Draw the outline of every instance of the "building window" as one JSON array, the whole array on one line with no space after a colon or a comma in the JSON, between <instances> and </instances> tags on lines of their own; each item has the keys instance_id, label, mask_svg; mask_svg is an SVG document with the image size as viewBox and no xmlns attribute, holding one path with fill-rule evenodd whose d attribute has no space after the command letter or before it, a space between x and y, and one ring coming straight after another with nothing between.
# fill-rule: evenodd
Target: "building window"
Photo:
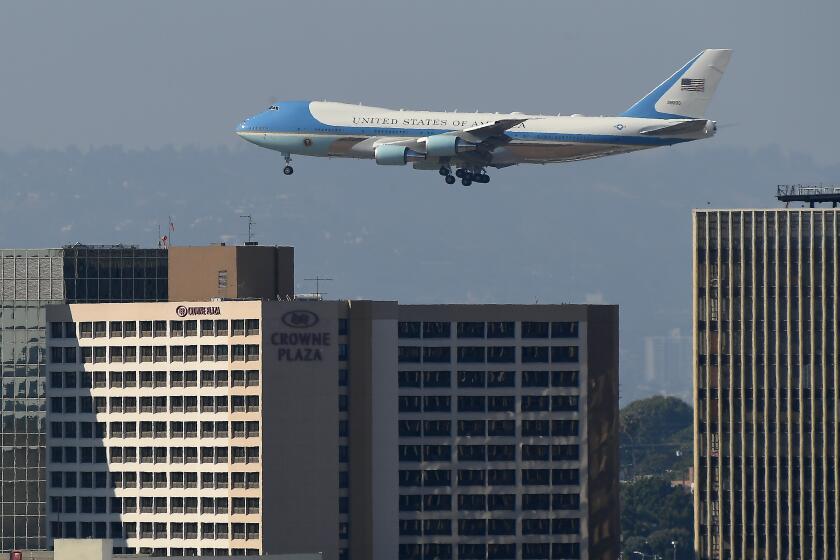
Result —
<instances>
[{"instance_id":1,"label":"building window","mask_svg":"<svg viewBox=\"0 0 840 560\"><path fill-rule=\"evenodd\" d=\"M522 371L521 386L524 387L549 387L549 371Z\"/></svg>"},{"instance_id":2,"label":"building window","mask_svg":"<svg viewBox=\"0 0 840 560\"><path fill-rule=\"evenodd\" d=\"M514 396L489 396L487 399L487 408L488 412L515 412L515 400Z\"/></svg>"},{"instance_id":3,"label":"building window","mask_svg":"<svg viewBox=\"0 0 840 560\"><path fill-rule=\"evenodd\" d=\"M486 412L486 401L484 396L468 395L459 395L457 399L458 412Z\"/></svg>"},{"instance_id":4,"label":"building window","mask_svg":"<svg viewBox=\"0 0 840 560\"><path fill-rule=\"evenodd\" d=\"M458 436L465 437L484 437L486 434L485 426L486 424L484 420L458 420Z\"/></svg>"},{"instance_id":5,"label":"building window","mask_svg":"<svg viewBox=\"0 0 840 560\"><path fill-rule=\"evenodd\" d=\"M399 486L406 487L421 486L422 474L420 470L400 470L398 476L399 482Z\"/></svg>"},{"instance_id":6,"label":"building window","mask_svg":"<svg viewBox=\"0 0 840 560\"><path fill-rule=\"evenodd\" d=\"M412 346L398 346L398 362L403 363L420 363L421 351L420 347Z\"/></svg>"},{"instance_id":7,"label":"building window","mask_svg":"<svg viewBox=\"0 0 840 560\"><path fill-rule=\"evenodd\" d=\"M446 338L451 338L451 323L447 322L423 322L423 339Z\"/></svg>"},{"instance_id":8,"label":"building window","mask_svg":"<svg viewBox=\"0 0 840 560\"><path fill-rule=\"evenodd\" d=\"M451 386L450 377L450 371L427 371L423 373L423 386L426 388L447 388Z\"/></svg>"},{"instance_id":9,"label":"building window","mask_svg":"<svg viewBox=\"0 0 840 560\"><path fill-rule=\"evenodd\" d=\"M457 338L485 338L485 322L458 322L457 327Z\"/></svg>"},{"instance_id":10,"label":"building window","mask_svg":"<svg viewBox=\"0 0 840 560\"><path fill-rule=\"evenodd\" d=\"M515 436L515 420L488 420L488 436L496 436L511 437Z\"/></svg>"},{"instance_id":11,"label":"building window","mask_svg":"<svg viewBox=\"0 0 840 560\"><path fill-rule=\"evenodd\" d=\"M550 446L546 445L522 445L522 461L549 461L549 456Z\"/></svg>"},{"instance_id":12,"label":"building window","mask_svg":"<svg viewBox=\"0 0 840 560\"><path fill-rule=\"evenodd\" d=\"M448 396L423 396L423 408L424 412L449 412L451 409L451 398Z\"/></svg>"},{"instance_id":13,"label":"building window","mask_svg":"<svg viewBox=\"0 0 840 560\"><path fill-rule=\"evenodd\" d=\"M579 324L576 320L572 322L551 322L551 338L577 338L579 335Z\"/></svg>"},{"instance_id":14,"label":"building window","mask_svg":"<svg viewBox=\"0 0 840 560\"><path fill-rule=\"evenodd\" d=\"M463 346L457 348L457 361L460 363L483 363L486 361L485 352L485 347L481 346Z\"/></svg>"},{"instance_id":15,"label":"building window","mask_svg":"<svg viewBox=\"0 0 840 560\"><path fill-rule=\"evenodd\" d=\"M423 347L423 363L451 363L451 348L447 346L442 347Z\"/></svg>"},{"instance_id":16,"label":"building window","mask_svg":"<svg viewBox=\"0 0 840 560\"><path fill-rule=\"evenodd\" d=\"M552 387L579 387L579 371L552 371Z\"/></svg>"},{"instance_id":17,"label":"building window","mask_svg":"<svg viewBox=\"0 0 840 560\"><path fill-rule=\"evenodd\" d=\"M423 471L423 487L447 487L451 485L451 470L436 469L428 470Z\"/></svg>"},{"instance_id":18,"label":"building window","mask_svg":"<svg viewBox=\"0 0 840 560\"><path fill-rule=\"evenodd\" d=\"M50 322L50 337L55 339L59 339L64 338L64 333L63 322Z\"/></svg>"},{"instance_id":19,"label":"building window","mask_svg":"<svg viewBox=\"0 0 840 560\"><path fill-rule=\"evenodd\" d=\"M427 420L423 422L423 435L427 437L449 437L451 434L451 420Z\"/></svg>"},{"instance_id":20,"label":"building window","mask_svg":"<svg viewBox=\"0 0 840 560\"><path fill-rule=\"evenodd\" d=\"M486 511L486 496L482 494L460 494L457 496L458 510L461 511Z\"/></svg>"},{"instance_id":21,"label":"building window","mask_svg":"<svg viewBox=\"0 0 840 560\"><path fill-rule=\"evenodd\" d=\"M579 397L572 395L555 395L551 397L551 407L552 411L578 411L579 407Z\"/></svg>"},{"instance_id":22,"label":"building window","mask_svg":"<svg viewBox=\"0 0 840 560\"><path fill-rule=\"evenodd\" d=\"M398 371L398 385L402 388L421 388L421 371Z\"/></svg>"},{"instance_id":23,"label":"building window","mask_svg":"<svg viewBox=\"0 0 840 560\"><path fill-rule=\"evenodd\" d=\"M340 318L338 321L338 332L339 336L346 336L348 333L348 320L345 318Z\"/></svg>"},{"instance_id":24,"label":"building window","mask_svg":"<svg viewBox=\"0 0 840 560\"><path fill-rule=\"evenodd\" d=\"M487 347L487 363L515 363L515 346L506 346L502 347Z\"/></svg>"},{"instance_id":25,"label":"building window","mask_svg":"<svg viewBox=\"0 0 840 560\"><path fill-rule=\"evenodd\" d=\"M515 324L512 320L508 322L487 322L487 338L515 338Z\"/></svg>"},{"instance_id":26,"label":"building window","mask_svg":"<svg viewBox=\"0 0 840 560\"><path fill-rule=\"evenodd\" d=\"M521 349L521 357L522 363L549 363L549 348L542 346L523 346Z\"/></svg>"},{"instance_id":27,"label":"building window","mask_svg":"<svg viewBox=\"0 0 840 560\"><path fill-rule=\"evenodd\" d=\"M347 361L349 358L349 344L338 344L338 357L339 361Z\"/></svg>"},{"instance_id":28,"label":"building window","mask_svg":"<svg viewBox=\"0 0 840 560\"><path fill-rule=\"evenodd\" d=\"M549 338L549 323L545 322L529 322L523 321L521 325L522 329L522 333L521 334L522 338Z\"/></svg>"},{"instance_id":29,"label":"building window","mask_svg":"<svg viewBox=\"0 0 840 560\"><path fill-rule=\"evenodd\" d=\"M515 387L515 372L511 371L491 371L487 373L487 388L504 387Z\"/></svg>"},{"instance_id":30,"label":"building window","mask_svg":"<svg viewBox=\"0 0 840 560\"><path fill-rule=\"evenodd\" d=\"M551 348L551 361L554 363L573 363L578 362L578 356L579 354L577 346L556 346Z\"/></svg>"},{"instance_id":31,"label":"building window","mask_svg":"<svg viewBox=\"0 0 840 560\"><path fill-rule=\"evenodd\" d=\"M411 322L399 321L398 324L398 338L420 338L421 330L421 326L420 322Z\"/></svg>"}]
</instances>

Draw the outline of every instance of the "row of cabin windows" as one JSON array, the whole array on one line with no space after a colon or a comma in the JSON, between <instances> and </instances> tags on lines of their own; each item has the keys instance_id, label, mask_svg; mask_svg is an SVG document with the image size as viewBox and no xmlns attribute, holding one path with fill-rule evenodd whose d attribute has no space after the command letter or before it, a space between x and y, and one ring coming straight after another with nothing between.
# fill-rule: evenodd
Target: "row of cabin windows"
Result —
<instances>
[{"instance_id":1,"label":"row of cabin windows","mask_svg":"<svg viewBox=\"0 0 840 560\"><path fill-rule=\"evenodd\" d=\"M191 371L140 371L138 381L138 372L132 371L93 372L59 371L50 372L50 389L103 388L132 388L136 387L149 388L174 387L197 387L199 382L201 387L255 387L259 385L260 378L258 370L193 370Z\"/></svg>"},{"instance_id":2,"label":"row of cabin windows","mask_svg":"<svg viewBox=\"0 0 840 560\"><path fill-rule=\"evenodd\" d=\"M550 519L546 518L532 518L519 520L520 530L520 535L580 535L580 519L575 517ZM461 536L492 536L517 535L517 519L457 519L457 534ZM453 519L400 519L399 524L399 535L404 536L451 536L453 532Z\"/></svg>"},{"instance_id":3,"label":"row of cabin windows","mask_svg":"<svg viewBox=\"0 0 840 560\"><path fill-rule=\"evenodd\" d=\"M514 387L516 375L515 371L457 371L457 388ZM580 374L575 369L566 371L523 371L520 375L520 387L578 387ZM398 382L400 387L407 388L447 388L451 387L451 371L403 371L398 371Z\"/></svg>"},{"instance_id":4,"label":"row of cabin windows","mask_svg":"<svg viewBox=\"0 0 840 560\"><path fill-rule=\"evenodd\" d=\"M455 360L459 363L516 363L516 346L458 346L455 352ZM575 363L579 361L579 346L521 346L519 353L520 363ZM398 363L453 363L452 346L398 346Z\"/></svg>"},{"instance_id":5,"label":"row of cabin windows","mask_svg":"<svg viewBox=\"0 0 840 560\"><path fill-rule=\"evenodd\" d=\"M162 337L169 336L173 337L196 336L247 336L259 334L259 319L235 319L230 321L224 320L186 320L122 321L109 321L81 322L77 325L73 322L50 322L49 331L50 337L55 339L74 338L135 337Z\"/></svg>"},{"instance_id":6,"label":"row of cabin windows","mask_svg":"<svg viewBox=\"0 0 840 560\"><path fill-rule=\"evenodd\" d=\"M579 410L579 395L523 395L519 397L519 412L575 412ZM515 412L517 397L512 395L496 395L492 396L476 395L460 395L456 397L457 407L457 412ZM452 412L452 397L447 395L399 395L398 400L398 406L399 412L407 413L414 412Z\"/></svg>"},{"instance_id":7,"label":"row of cabin windows","mask_svg":"<svg viewBox=\"0 0 840 560\"><path fill-rule=\"evenodd\" d=\"M233 345L221 344L221 345L125 346L64 347L50 346L50 363L54 364L96 363L129 363L218 361L223 362L234 361L258 361L261 347L257 344L243 344Z\"/></svg>"},{"instance_id":8,"label":"row of cabin windows","mask_svg":"<svg viewBox=\"0 0 840 560\"><path fill-rule=\"evenodd\" d=\"M512 321L494 322L456 322L456 338L516 338L516 322ZM520 325L520 338L577 338L579 334L579 325L578 321L556 322L540 322L522 321ZM439 322L399 321L398 326L398 338L451 338L451 322Z\"/></svg>"},{"instance_id":9,"label":"row of cabin windows","mask_svg":"<svg viewBox=\"0 0 840 560\"><path fill-rule=\"evenodd\" d=\"M516 451L517 445L492 444L488 445L465 445L456 445L457 455L457 460L463 462L476 461L480 462L493 461L516 461ZM452 460L452 446L444 444L424 445L416 444L412 445L399 445L399 462L406 462L437 461L448 462ZM552 456L552 445L521 444L521 461L549 461ZM571 434L558 434L566 437Z\"/></svg>"},{"instance_id":10,"label":"row of cabin windows","mask_svg":"<svg viewBox=\"0 0 840 560\"><path fill-rule=\"evenodd\" d=\"M457 473L457 486L516 486L516 469L459 469ZM539 485L543 486L554 485L578 485L580 482L579 469L522 469L520 473L521 485ZM453 486L450 470L438 469L434 470L399 470L399 486L404 487L446 487Z\"/></svg>"}]
</instances>

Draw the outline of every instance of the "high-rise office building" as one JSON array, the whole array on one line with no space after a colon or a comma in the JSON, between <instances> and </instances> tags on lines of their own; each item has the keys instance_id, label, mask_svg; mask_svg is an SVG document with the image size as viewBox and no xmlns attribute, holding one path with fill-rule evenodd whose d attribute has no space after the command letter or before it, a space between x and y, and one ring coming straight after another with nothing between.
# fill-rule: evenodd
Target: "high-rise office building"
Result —
<instances>
[{"instance_id":1,"label":"high-rise office building","mask_svg":"<svg viewBox=\"0 0 840 560\"><path fill-rule=\"evenodd\" d=\"M48 312L48 492L50 537L113 537L118 551L163 554L291 553L318 550L330 558L401 559L552 558L611 559L618 555L618 318L615 306L400 305L395 302L345 301L225 301L52 306Z\"/></svg>"},{"instance_id":2,"label":"high-rise office building","mask_svg":"<svg viewBox=\"0 0 840 560\"><path fill-rule=\"evenodd\" d=\"M127 301L167 300L167 254L162 250L115 246L71 246L60 249L0 249L0 367L2 371L2 409L0 419L0 550L45 548L46 544L45 509L45 368L46 364L45 309L47 305L68 302Z\"/></svg>"},{"instance_id":3,"label":"high-rise office building","mask_svg":"<svg viewBox=\"0 0 840 560\"><path fill-rule=\"evenodd\" d=\"M145 249L132 246L96 246L75 245L57 249L0 249L0 367L2 371L2 409L0 417L0 551L43 548L47 545L45 511L45 381L46 355L45 306L50 304L96 302L141 302L166 301L171 291L196 298L222 296L276 298L290 296L293 283L293 249L288 247L227 246Z\"/></svg>"},{"instance_id":4,"label":"high-rise office building","mask_svg":"<svg viewBox=\"0 0 840 560\"><path fill-rule=\"evenodd\" d=\"M837 309L840 214L837 210L775 209L771 210L698 210L693 212L693 284L695 431L695 548L699 559L758 558L820 559L840 557L838 473L838 369Z\"/></svg>"}]
</instances>

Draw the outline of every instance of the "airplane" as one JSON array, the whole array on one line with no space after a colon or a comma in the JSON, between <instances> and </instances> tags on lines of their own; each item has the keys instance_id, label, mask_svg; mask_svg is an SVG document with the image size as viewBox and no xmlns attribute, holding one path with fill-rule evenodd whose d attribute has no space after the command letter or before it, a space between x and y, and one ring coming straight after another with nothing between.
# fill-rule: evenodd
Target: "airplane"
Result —
<instances>
[{"instance_id":1,"label":"airplane","mask_svg":"<svg viewBox=\"0 0 840 560\"><path fill-rule=\"evenodd\" d=\"M731 58L731 49L707 49L698 54L648 94L618 116L556 116L518 113L472 113L401 110L326 101L286 101L273 104L266 110L244 120L235 131L245 140L259 146L281 152L285 159L284 175L292 175L292 155L372 159L379 165L404 165L411 163L415 169L438 170L447 184L454 184L457 176L463 186L489 182L488 168L499 169L520 164L541 164L583 160L687 142L712 137L717 129L716 121L704 119L704 113Z\"/></svg>"}]
</instances>

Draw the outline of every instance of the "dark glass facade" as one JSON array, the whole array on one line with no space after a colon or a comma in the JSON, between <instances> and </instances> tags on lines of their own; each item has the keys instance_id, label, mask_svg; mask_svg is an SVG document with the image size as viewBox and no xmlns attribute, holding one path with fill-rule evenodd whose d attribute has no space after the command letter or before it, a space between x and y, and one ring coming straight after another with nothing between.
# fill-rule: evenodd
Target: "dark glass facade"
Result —
<instances>
[{"instance_id":1,"label":"dark glass facade","mask_svg":"<svg viewBox=\"0 0 840 560\"><path fill-rule=\"evenodd\" d=\"M0 250L0 381L2 385L2 409L0 413L0 550L46 548L45 495L46 491L45 404L46 327L45 307L50 304L96 302L165 301L168 296L168 259L166 250L116 246L79 246L56 249L21 249Z\"/></svg>"}]
</instances>

